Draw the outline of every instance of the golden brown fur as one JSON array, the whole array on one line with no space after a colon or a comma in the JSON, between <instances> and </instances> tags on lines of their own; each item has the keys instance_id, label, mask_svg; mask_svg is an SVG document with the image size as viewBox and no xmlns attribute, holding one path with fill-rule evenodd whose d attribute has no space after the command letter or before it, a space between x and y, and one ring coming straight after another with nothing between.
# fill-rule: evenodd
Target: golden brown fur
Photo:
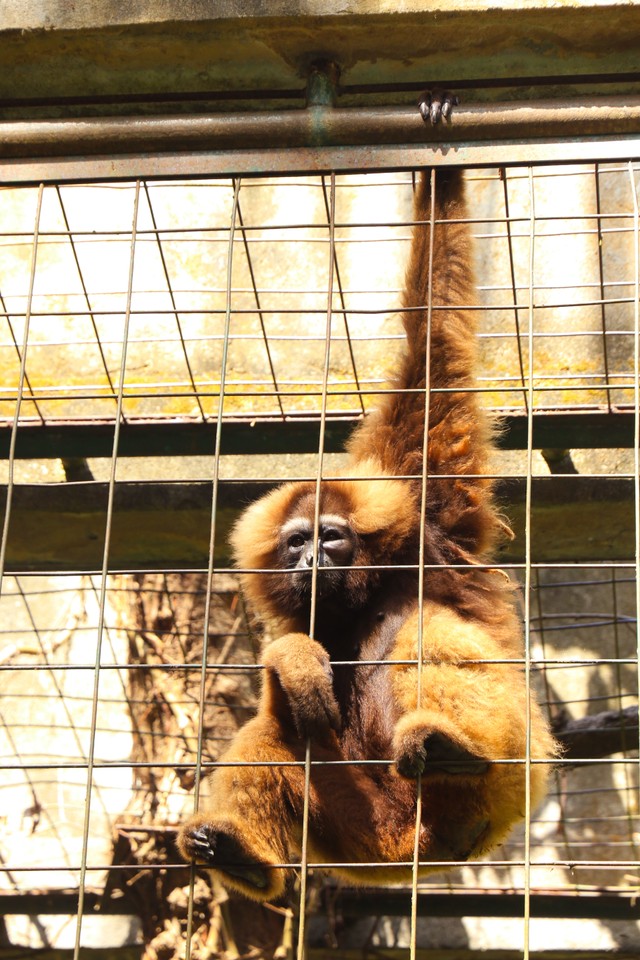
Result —
<instances>
[{"instance_id":1,"label":"golden brown fur","mask_svg":"<svg viewBox=\"0 0 640 960\"><path fill-rule=\"evenodd\" d=\"M463 308L472 302L471 254L461 172L438 171L435 201L435 225L430 343L424 603L418 608L420 502L423 465L430 226L415 227L404 300L407 343L393 391L357 429L349 444L351 466L344 477L321 483L319 512L328 525L345 522L349 562L317 573L318 599L312 640L309 635L310 583L283 564L282 525L314 524L316 484L287 483L248 508L233 532L232 543L239 568L268 571L243 574L245 594L273 640L264 650L264 685L257 716L242 729L211 779L212 796L206 809L183 826L178 843L182 854L214 869L225 883L256 899L273 899L284 892L288 864L298 851L303 813L305 746L310 737L312 761L332 761L311 769L308 853L310 862L337 863L336 873L355 883L394 883L410 879L415 835L416 778L421 775L423 804L419 842L422 872L434 869L428 862L457 861L487 853L524 814L527 705L521 633L511 588L502 575L484 567L501 527L493 502L491 481L485 478L492 431L473 391L476 347L472 314ZM536 702L529 703L531 759L550 760L556 747ZM418 179L414 219L428 222L431 214L430 178L427 172ZM531 802L536 805L545 792L548 764L530 765ZM422 637L421 697L418 704L418 637Z\"/></svg>"}]
</instances>

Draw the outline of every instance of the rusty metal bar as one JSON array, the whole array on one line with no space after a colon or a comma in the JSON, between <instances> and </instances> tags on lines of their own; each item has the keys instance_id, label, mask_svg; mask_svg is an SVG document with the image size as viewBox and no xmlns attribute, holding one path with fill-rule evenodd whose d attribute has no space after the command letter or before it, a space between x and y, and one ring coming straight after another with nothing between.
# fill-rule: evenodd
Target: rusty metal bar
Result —
<instances>
[{"instance_id":1,"label":"rusty metal bar","mask_svg":"<svg viewBox=\"0 0 640 960\"><path fill-rule=\"evenodd\" d=\"M366 167L369 172L417 168L427 165L466 165L478 168L485 167L570 163L612 162L640 158L640 134L615 135L563 140L551 138L476 141L468 140L453 144L396 144L302 147L290 151L268 148L189 151L176 149L155 153L139 153L16 159L4 161L0 166L0 184L18 184L110 181L140 178L169 180L196 177L258 176L356 171Z\"/></svg>"}]
</instances>

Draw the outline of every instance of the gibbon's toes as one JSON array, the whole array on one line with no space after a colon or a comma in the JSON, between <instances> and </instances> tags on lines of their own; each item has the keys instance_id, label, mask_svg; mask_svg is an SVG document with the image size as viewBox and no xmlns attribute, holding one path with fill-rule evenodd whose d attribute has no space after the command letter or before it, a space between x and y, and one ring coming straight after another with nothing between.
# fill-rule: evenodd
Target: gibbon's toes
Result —
<instances>
[{"instance_id":1,"label":"gibbon's toes","mask_svg":"<svg viewBox=\"0 0 640 960\"><path fill-rule=\"evenodd\" d=\"M444 835L436 832L432 834L424 859L434 861L455 861L464 862L474 855L482 843L490 829L490 821L482 820L475 823L457 825L452 829L451 834Z\"/></svg>"},{"instance_id":2,"label":"gibbon's toes","mask_svg":"<svg viewBox=\"0 0 640 960\"><path fill-rule=\"evenodd\" d=\"M444 772L456 775L467 774L480 774L486 772L490 763L484 758L474 754L454 742L441 732L435 730L425 738L426 761L424 771L425 776L431 772Z\"/></svg>"},{"instance_id":3,"label":"gibbon's toes","mask_svg":"<svg viewBox=\"0 0 640 960\"><path fill-rule=\"evenodd\" d=\"M396 758L397 771L404 777L413 778L438 773L445 773L453 775L477 775L486 772L490 763L484 758L474 754L452 740L440 731L428 731L416 729L404 735L401 749Z\"/></svg>"},{"instance_id":4,"label":"gibbon's toes","mask_svg":"<svg viewBox=\"0 0 640 960\"><path fill-rule=\"evenodd\" d=\"M425 728L419 724L409 726L401 732L397 731L394 740L394 748L396 768L400 775L409 779L415 779L423 774L427 757L425 743L426 733Z\"/></svg>"},{"instance_id":5,"label":"gibbon's toes","mask_svg":"<svg viewBox=\"0 0 640 960\"><path fill-rule=\"evenodd\" d=\"M198 827L186 830L182 836L184 852L190 853L190 858L201 864L238 879L259 891L267 888L269 884L268 867L258 862L238 841L223 830L208 824L203 824Z\"/></svg>"},{"instance_id":6,"label":"gibbon's toes","mask_svg":"<svg viewBox=\"0 0 640 960\"><path fill-rule=\"evenodd\" d=\"M421 96L418 103L420 113L424 122L429 122L433 125L437 124L441 119L448 120L450 117L454 106L459 105L459 98L450 92L435 89L425 91Z\"/></svg>"},{"instance_id":7,"label":"gibbon's toes","mask_svg":"<svg viewBox=\"0 0 640 960\"><path fill-rule=\"evenodd\" d=\"M422 775L425 769L426 757L426 753L423 740L422 745L417 745L412 749L407 749L400 754L396 759L396 765L398 773L402 776L409 779L414 779Z\"/></svg>"}]
</instances>

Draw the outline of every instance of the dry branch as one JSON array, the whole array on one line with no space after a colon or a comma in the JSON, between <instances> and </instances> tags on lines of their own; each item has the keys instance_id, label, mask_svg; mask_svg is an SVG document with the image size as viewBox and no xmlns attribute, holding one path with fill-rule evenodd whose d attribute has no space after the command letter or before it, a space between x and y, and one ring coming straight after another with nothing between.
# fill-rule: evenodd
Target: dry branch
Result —
<instances>
[{"instance_id":1,"label":"dry branch","mask_svg":"<svg viewBox=\"0 0 640 960\"><path fill-rule=\"evenodd\" d=\"M607 711L576 719L570 719L564 710L556 717L554 724L554 733L564 748L563 759L568 760L584 760L597 759L621 752L637 751L639 731L638 722L638 706L632 706L620 711Z\"/></svg>"}]
</instances>

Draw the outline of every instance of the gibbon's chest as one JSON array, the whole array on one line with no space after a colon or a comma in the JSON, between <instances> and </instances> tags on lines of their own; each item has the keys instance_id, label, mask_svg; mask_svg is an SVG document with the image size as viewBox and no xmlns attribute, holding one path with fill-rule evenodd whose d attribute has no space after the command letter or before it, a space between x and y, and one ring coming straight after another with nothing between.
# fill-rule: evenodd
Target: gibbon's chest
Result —
<instances>
[{"instance_id":1,"label":"gibbon's chest","mask_svg":"<svg viewBox=\"0 0 640 960\"><path fill-rule=\"evenodd\" d=\"M340 708L342 723L341 746L346 759L389 759L394 727L397 720L397 709L394 702L392 687L392 666L386 663L392 653L398 632L415 605L392 601L378 605L361 623L353 625L354 654L350 663L334 666L334 692ZM372 775L376 776L376 771L372 768Z\"/></svg>"}]
</instances>

